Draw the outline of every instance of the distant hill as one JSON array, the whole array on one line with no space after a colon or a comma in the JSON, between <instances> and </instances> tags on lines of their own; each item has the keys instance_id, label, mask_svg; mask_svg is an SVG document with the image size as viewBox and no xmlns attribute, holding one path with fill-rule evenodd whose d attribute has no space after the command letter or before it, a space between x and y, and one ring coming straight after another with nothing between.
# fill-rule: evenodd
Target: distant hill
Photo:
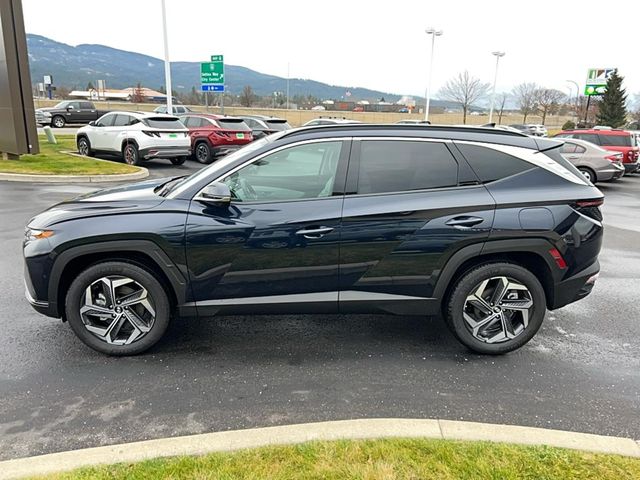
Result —
<instances>
[{"instance_id":1,"label":"distant hill","mask_svg":"<svg viewBox=\"0 0 640 480\"><path fill-rule=\"evenodd\" d=\"M84 44L74 47L36 34L27 34L27 41L32 82L42 81L43 75L48 74L53 76L54 84L71 88L84 89L90 81L95 85L98 79L106 80L107 88L122 88L134 86L140 83L147 87L157 89L164 83L164 65L163 60L149 56L96 44ZM291 97L297 94L314 96L321 99L340 99L349 90L352 100L378 100L383 97L387 101L396 102L402 95L362 88L331 85L316 81L297 78L291 78L289 82ZM225 72L227 91L232 94L240 94L244 86L250 85L257 95L270 95L275 91L286 91L286 78L261 73L242 66L225 65ZM172 82L176 91L188 92L193 87L199 88L199 62L172 62ZM433 100L432 105L448 108L456 105L451 102Z\"/></svg>"}]
</instances>

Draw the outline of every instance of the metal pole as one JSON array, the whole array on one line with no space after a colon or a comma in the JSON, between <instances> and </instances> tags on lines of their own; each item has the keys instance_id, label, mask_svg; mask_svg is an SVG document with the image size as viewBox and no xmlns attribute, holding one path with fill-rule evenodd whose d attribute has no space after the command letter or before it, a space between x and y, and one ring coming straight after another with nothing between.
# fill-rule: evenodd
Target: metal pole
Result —
<instances>
[{"instance_id":1,"label":"metal pole","mask_svg":"<svg viewBox=\"0 0 640 480\"><path fill-rule=\"evenodd\" d=\"M493 86L492 90L490 108L489 119L489 123L492 123L493 112L494 108L495 96L496 87L498 71L499 59L506 54L503 52L496 51L491 53L496 56L496 62L494 78Z\"/></svg>"},{"instance_id":2,"label":"metal pole","mask_svg":"<svg viewBox=\"0 0 640 480\"><path fill-rule=\"evenodd\" d=\"M163 28L163 32L165 64L165 76L166 92L166 96L167 114L173 114L172 98L172 94L171 75L169 55L168 38L167 30L166 11L165 0L161 0L161 4Z\"/></svg>"},{"instance_id":3,"label":"metal pole","mask_svg":"<svg viewBox=\"0 0 640 480\"><path fill-rule=\"evenodd\" d=\"M588 124L588 112L589 114L590 101L591 95L588 95L587 98L587 102L585 111L585 115L584 120L585 124Z\"/></svg>"},{"instance_id":4,"label":"metal pole","mask_svg":"<svg viewBox=\"0 0 640 480\"><path fill-rule=\"evenodd\" d=\"M425 113L425 121L428 121L429 117L430 98L431 92L431 82L432 78L433 58L434 54L435 36L435 31L431 34L432 36L431 53L429 68L429 76L428 81L426 98Z\"/></svg>"},{"instance_id":5,"label":"metal pole","mask_svg":"<svg viewBox=\"0 0 640 480\"><path fill-rule=\"evenodd\" d=\"M576 119L579 119L579 87L578 83L572 80L565 80L569 83L571 83L575 85L576 89L576 99L575 106L576 110L575 115L576 113Z\"/></svg>"},{"instance_id":6,"label":"metal pole","mask_svg":"<svg viewBox=\"0 0 640 480\"><path fill-rule=\"evenodd\" d=\"M290 69L290 64L288 61L287 66L287 73L286 92L286 109L289 110L289 89Z\"/></svg>"}]
</instances>

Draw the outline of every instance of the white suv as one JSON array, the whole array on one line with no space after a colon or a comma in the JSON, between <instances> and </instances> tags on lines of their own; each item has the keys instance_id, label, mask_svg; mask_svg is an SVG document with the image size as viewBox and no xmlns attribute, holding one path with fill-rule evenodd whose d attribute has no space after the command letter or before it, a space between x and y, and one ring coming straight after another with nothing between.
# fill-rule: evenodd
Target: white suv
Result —
<instances>
[{"instance_id":1,"label":"white suv","mask_svg":"<svg viewBox=\"0 0 640 480\"><path fill-rule=\"evenodd\" d=\"M141 161L153 158L168 158L175 165L181 165L191 153L191 143L187 128L181 123L177 117L154 113L128 112L111 112L77 131L76 140L78 151L81 155L92 156L97 152L121 154L126 163L137 166Z\"/></svg>"}]
</instances>

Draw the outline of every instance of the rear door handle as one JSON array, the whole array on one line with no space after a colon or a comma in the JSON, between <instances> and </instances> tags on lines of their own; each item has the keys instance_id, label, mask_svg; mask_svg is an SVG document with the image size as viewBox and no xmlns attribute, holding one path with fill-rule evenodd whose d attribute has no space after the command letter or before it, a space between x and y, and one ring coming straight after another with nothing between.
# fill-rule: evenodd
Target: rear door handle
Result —
<instances>
[{"instance_id":1,"label":"rear door handle","mask_svg":"<svg viewBox=\"0 0 640 480\"><path fill-rule=\"evenodd\" d=\"M335 229L331 227L310 227L303 229L299 230L295 233L298 235L301 235L309 239L320 238L326 234L331 232Z\"/></svg>"},{"instance_id":2,"label":"rear door handle","mask_svg":"<svg viewBox=\"0 0 640 480\"><path fill-rule=\"evenodd\" d=\"M485 220L483 218L470 216L458 216L460 217L455 217L447 221L446 224L457 228L469 228L481 223Z\"/></svg>"}]
</instances>

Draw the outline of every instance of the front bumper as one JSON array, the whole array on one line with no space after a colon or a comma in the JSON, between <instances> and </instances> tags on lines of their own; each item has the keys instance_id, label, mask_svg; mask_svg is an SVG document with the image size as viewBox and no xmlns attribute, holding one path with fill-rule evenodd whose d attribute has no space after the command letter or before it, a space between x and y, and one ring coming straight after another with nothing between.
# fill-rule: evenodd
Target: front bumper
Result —
<instances>
[{"instance_id":1,"label":"front bumper","mask_svg":"<svg viewBox=\"0 0 640 480\"><path fill-rule=\"evenodd\" d=\"M562 281L554 285L554 294L553 305L551 305L550 310L557 309L586 297L592 290L600 270L599 262L596 259L595 263L569 278Z\"/></svg>"},{"instance_id":2,"label":"front bumper","mask_svg":"<svg viewBox=\"0 0 640 480\"><path fill-rule=\"evenodd\" d=\"M158 158L173 158L187 156L191 156L191 151L190 147L149 147L144 149L139 150L139 154L141 158L147 159Z\"/></svg>"},{"instance_id":3,"label":"front bumper","mask_svg":"<svg viewBox=\"0 0 640 480\"><path fill-rule=\"evenodd\" d=\"M45 125L50 125L52 120L52 116L45 116L41 114L36 113L35 118L35 120L36 124Z\"/></svg>"}]
</instances>

